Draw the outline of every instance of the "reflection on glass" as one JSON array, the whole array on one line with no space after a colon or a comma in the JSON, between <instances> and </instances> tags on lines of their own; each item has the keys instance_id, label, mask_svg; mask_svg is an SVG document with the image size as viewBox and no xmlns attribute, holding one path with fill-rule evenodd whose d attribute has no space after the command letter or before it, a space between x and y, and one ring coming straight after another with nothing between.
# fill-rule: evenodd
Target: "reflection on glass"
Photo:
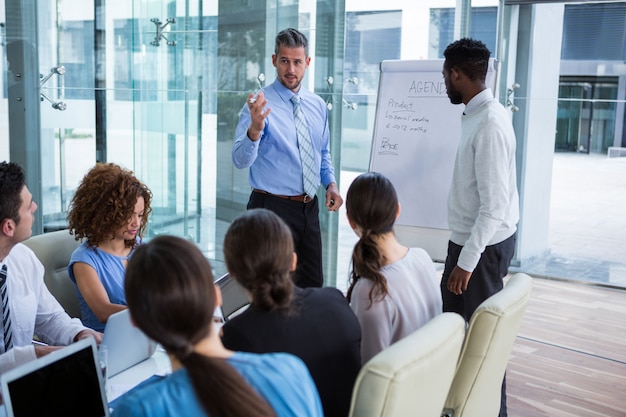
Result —
<instances>
[{"instance_id":1,"label":"reflection on glass","mask_svg":"<svg viewBox=\"0 0 626 417\"><path fill-rule=\"evenodd\" d=\"M249 2L243 14L240 3L214 0L133 1L117 0L101 1L65 0L37 3L39 73L46 77L51 68L62 65L66 68L62 84L57 76L49 78L42 91L52 98L63 96L68 108L63 113L44 101L41 105L41 209L46 231L64 227L67 204L84 173L98 160L115 162L133 170L155 193L155 208L148 234L172 233L194 240L213 262L218 272L224 272L220 244L229 221L244 209L250 191L246 171L233 168L230 155L235 125L246 95L259 88L259 74L265 74L264 84L272 83L275 72L271 64L274 33L290 25L301 29L310 37L313 60L306 82L331 105L333 160L339 162L347 180L339 186L346 191L353 173L368 170L381 59L436 59L454 37L457 0L391 1L385 10L374 10L359 0L325 2L306 0L281 2ZM609 146L626 147L624 76L626 2L561 4L563 25L557 117L554 125L543 128L555 132L555 151L605 153ZM499 1L484 1L471 9L470 33L495 50ZM0 26L6 60L0 60L3 94L0 100L0 160L9 156L8 92L16 80L8 67L11 60L10 44ZM516 92L515 103L521 108L514 118L531 117L527 108L543 98L523 96L528 84ZM24 2L0 0L0 23L18 17L3 14ZM176 44L153 44L158 30L153 20L170 23L161 33ZM514 72L518 45L507 44L509 72ZM321 220L328 234L334 236L334 218ZM347 266L350 258L340 253L335 264ZM545 5L538 4L532 6L539 17ZM533 57L521 55L517 62L531 61ZM23 137L10 138L17 144ZM346 81L358 77L359 83Z\"/></svg>"}]
</instances>

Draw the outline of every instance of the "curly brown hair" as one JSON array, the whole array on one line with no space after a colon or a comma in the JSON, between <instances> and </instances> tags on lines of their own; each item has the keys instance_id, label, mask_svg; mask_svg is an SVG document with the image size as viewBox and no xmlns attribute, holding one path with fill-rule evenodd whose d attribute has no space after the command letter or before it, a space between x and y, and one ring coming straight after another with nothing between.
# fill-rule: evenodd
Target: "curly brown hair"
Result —
<instances>
[{"instance_id":1,"label":"curly brown hair","mask_svg":"<svg viewBox=\"0 0 626 417\"><path fill-rule=\"evenodd\" d=\"M139 196L144 198L144 212L137 235L141 239L146 228L151 209L150 205L152 194L148 187L135 177L131 171L112 163L98 163L86 174L78 187L69 207L68 220L70 233L78 240L86 238L88 245L95 246L112 237L117 230L127 224L133 213ZM126 247L132 247L137 243L133 240L125 240Z\"/></svg>"}]
</instances>

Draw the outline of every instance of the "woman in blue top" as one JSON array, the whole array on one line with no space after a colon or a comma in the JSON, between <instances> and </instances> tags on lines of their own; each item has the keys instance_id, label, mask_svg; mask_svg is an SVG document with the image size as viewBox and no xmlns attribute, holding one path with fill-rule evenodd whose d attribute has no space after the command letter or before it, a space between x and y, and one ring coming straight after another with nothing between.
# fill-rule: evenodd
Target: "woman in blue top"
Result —
<instances>
[{"instance_id":1,"label":"woman in blue top","mask_svg":"<svg viewBox=\"0 0 626 417\"><path fill-rule=\"evenodd\" d=\"M210 264L195 244L179 237L160 236L139 247L128 265L125 286L126 294L132 320L149 337L161 344L169 354L173 373L167 377L152 378L116 401L112 416L212 416L322 416L321 403L311 377L302 361L296 357L286 353L256 354L229 351L222 345L218 328L213 319L213 311L221 302L220 290L215 286Z\"/></svg>"},{"instance_id":2,"label":"woman in blue top","mask_svg":"<svg viewBox=\"0 0 626 417\"><path fill-rule=\"evenodd\" d=\"M68 268L70 279L76 284L83 324L98 331L103 331L107 320L110 315L126 308L126 301L124 293L124 280L126 265L136 246L141 243L150 211L151 191L129 171L114 164L98 164L85 175L70 204L68 216L69 228L76 238L85 240L72 254Z\"/></svg>"}]
</instances>

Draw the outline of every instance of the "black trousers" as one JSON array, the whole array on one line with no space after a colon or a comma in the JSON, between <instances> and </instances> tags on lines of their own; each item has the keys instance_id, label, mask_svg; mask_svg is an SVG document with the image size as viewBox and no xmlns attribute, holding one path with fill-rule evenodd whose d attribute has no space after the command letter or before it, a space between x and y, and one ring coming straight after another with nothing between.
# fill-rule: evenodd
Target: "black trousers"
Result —
<instances>
[{"instance_id":1,"label":"black trousers","mask_svg":"<svg viewBox=\"0 0 626 417\"><path fill-rule=\"evenodd\" d=\"M447 289L447 285L450 274L457 264L460 253L463 247L449 241L448 246L448 251L441 283L441 288L443 303L443 310L455 312L463 316L467 322L475 310L483 301L503 288L503 278L507 275L509 266L515 250L516 233L498 244L487 246L471 276L467 290L460 295L456 295Z\"/></svg>"},{"instance_id":2,"label":"black trousers","mask_svg":"<svg viewBox=\"0 0 626 417\"><path fill-rule=\"evenodd\" d=\"M248 209L263 208L273 211L283 219L291 229L294 241L295 249L298 258L296 272L294 276L295 284L300 287L323 287L322 245L319 218L318 197L307 203L298 202L268 194L259 193L252 191L247 205Z\"/></svg>"},{"instance_id":3,"label":"black trousers","mask_svg":"<svg viewBox=\"0 0 626 417\"><path fill-rule=\"evenodd\" d=\"M447 289L447 285L450 274L457 264L462 247L450 241L448 245L448 251L441 283L441 288L444 312L448 311L455 312L462 315L466 321L470 320L472 314L483 301L503 288L503 278L507 275L509 266L515 250L516 233L499 244L487 246L482 254L478 264L473 272L466 291L459 295L454 294ZM499 417L507 417L506 394L506 374L501 387L501 405Z\"/></svg>"}]
</instances>

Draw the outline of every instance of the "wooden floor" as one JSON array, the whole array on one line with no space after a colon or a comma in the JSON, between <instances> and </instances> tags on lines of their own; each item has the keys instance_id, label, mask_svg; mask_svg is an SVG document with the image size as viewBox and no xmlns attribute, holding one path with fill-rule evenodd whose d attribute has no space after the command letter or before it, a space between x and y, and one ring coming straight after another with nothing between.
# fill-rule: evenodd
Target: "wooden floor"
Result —
<instances>
[{"instance_id":1,"label":"wooden floor","mask_svg":"<svg viewBox=\"0 0 626 417\"><path fill-rule=\"evenodd\" d=\"M532 293L507 369L508 416L516 417L626 417L626 291L575 283L535 278Z\"/></svg>"}]
</instances>

